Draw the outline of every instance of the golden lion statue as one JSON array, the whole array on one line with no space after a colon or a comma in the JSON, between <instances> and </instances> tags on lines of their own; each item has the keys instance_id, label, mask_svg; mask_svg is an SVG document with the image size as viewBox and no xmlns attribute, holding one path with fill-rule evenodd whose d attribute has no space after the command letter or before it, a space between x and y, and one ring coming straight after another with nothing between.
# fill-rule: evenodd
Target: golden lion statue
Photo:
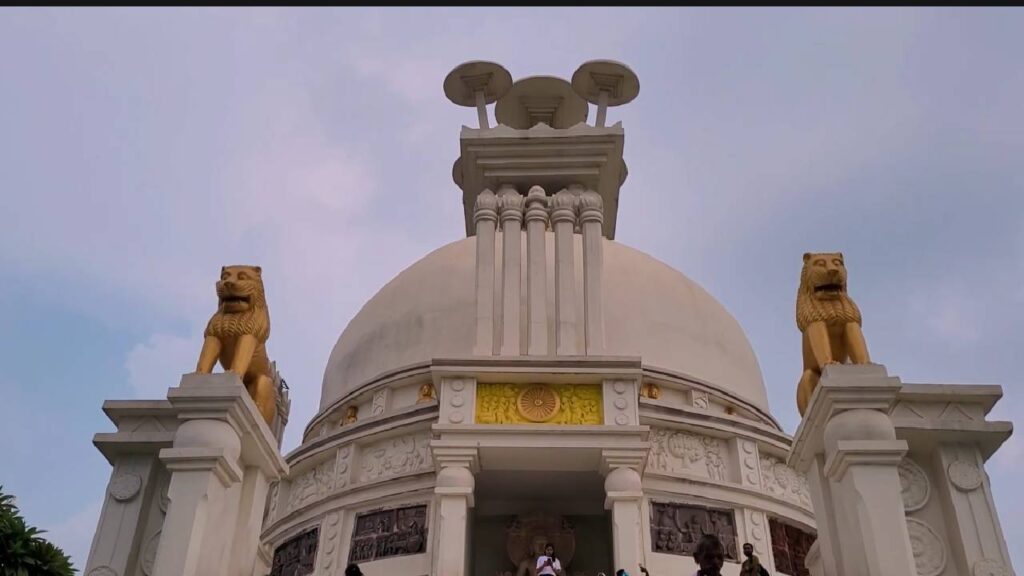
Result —
<instances>
[{"instance_id":1,"label":"golden lion statue","mask_svg":"<svg viewBox=\"0 0 1024 576\"><path fill-rule=\"evenodd\" d=\"M276 390L272 379L271 366L265 347L271 329L260 266L224 266L217 284L218 309L210 320L204 333L204 341L197 367L196 373L211 373L218 359L223 368L239 375L268 425L271 425L276 413Z\"/></svg>"},{"instance_id":2,"label":"golden lion statue","mask_svg":"<svg viewBox=\"0 0 1024 576\"><path fill-rule=\"evenodd\" d=\"M848 358L853 364L865 364L870 362L865 340L861 328L861 313L847 293L847 274L842 253L805 253L796 305L796 325L802 333L802 342L804 370L797 389L797 402L799 411L802 417L821 376L822 369L827 365L846 362Z\"/></svg>"}]
</instances>

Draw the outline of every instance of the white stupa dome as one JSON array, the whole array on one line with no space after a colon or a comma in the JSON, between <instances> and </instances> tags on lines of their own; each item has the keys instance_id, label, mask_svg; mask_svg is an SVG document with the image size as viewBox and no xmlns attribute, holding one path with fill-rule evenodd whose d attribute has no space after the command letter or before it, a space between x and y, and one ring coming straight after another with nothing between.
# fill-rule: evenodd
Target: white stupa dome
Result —
<instances>
[{"instance_id":1,"label":"white stupa dome","mask_svg":"<svg viewBox=\"0 0 1024 576\"><path fill-rule=\"evenodd\" d=\"M766 414L769 410L760 367L744 332L729 312L700 286L676 270L646 254L604 238L604 292L605 356L639 356L644 367L681 375L704 382ZM476 237L470 237L442 246L399 274L363 306L341 335L330 356L323 381L321 410L387 373L436 358L473 357L476 325L475 280ZM549 342L553 347L553 241L549 232L548 253ZM577 263L582 259L581 237L575 235ZM582 267L576 266L578 294L582 295ZM576 318L582 318L582 298L578 298ZM582 348L582 330L576 331Z\"/></svg>"}]
</instances>

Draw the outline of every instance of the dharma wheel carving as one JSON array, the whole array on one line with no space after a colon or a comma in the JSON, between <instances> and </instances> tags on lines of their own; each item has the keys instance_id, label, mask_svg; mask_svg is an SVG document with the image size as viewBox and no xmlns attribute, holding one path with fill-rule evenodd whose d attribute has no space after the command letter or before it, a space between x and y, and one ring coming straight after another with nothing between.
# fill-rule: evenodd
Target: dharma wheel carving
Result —
<instances>
[{"instance_id":1,"label":"dharma wheel carving","mask_svg":"<svg viewBox=\"0 0 1024 576\"><path fill-rule=\"evenodd\" d=\"M557 415L561 407L561 401L557 393L549 387L544 385L535 385L526 388L519 394L516 403L519 414L527 420L539 423L549 421Z\"/></svg>"}]
</instances>

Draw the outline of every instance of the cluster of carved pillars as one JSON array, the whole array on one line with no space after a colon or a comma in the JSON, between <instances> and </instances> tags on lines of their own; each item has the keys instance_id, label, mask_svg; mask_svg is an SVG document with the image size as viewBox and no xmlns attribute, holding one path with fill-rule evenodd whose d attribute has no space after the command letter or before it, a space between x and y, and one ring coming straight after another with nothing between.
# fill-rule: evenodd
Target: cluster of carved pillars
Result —
<instances>
[{"instance_id":1,"label":"cluster of carved pillars","mask_svg":"<svg viewBox=\"0 0 1024 576\"><path fill-rule=\"evenodd\" d=\"M575 184L549 197L541 186L533 186L524 197L511 183L500 187L497 193L485 189L477 198L474 210L474 223L477 240L476 281L477 324L476 353L480 355L548 355L550 348L548 340L546 243L548 227L553 231L555 288L554 299L555 355L597 355L602 353L604 338L602 291L602 228L604 216L601 196L594 191ZM577 232L583 234L583 283L584 317L580 323L576 317L576 295L574 237ZM526 234L527 308L526 319L520 317L522 260L520 240L525 220ZM496 264L496 240L499 224L503 240L500 276ZM521 350L521 322L527 323L527 349ZM579 351L577 333L581 324L584 331L584 349Z\"/></svg>"}]
</instances>

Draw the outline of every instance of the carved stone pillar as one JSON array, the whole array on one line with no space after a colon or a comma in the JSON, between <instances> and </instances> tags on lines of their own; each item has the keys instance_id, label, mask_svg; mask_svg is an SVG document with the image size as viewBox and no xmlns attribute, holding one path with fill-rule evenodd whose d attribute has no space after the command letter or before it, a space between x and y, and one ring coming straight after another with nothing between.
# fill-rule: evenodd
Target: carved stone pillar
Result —
<instances>
[{"instance_id":1,"label":"carved stone pillar","mask_svg":"<svg viewBox=\"0 0 1024 576\"><path fill-rule=\"evenodd\" d=\"M551 204L551 217L555 238L555 304L556 326L556 355L577 355L575 310L576 300L575 294L574 251L574 227L576 216L575 209L577 197L564 188L553 196Z\"/></svg>"},{"instance_id":2,"label":"carved stone pillar","mask_svg":"<svg viewBox=\"0 0 1024 576\"><path fill-rule=\"evenodd\" d=\"M477 197L474 209L474 222L476 229L476 305L476 339L475 354L489 356L495 353L494 345L495 329L494 319L495 309L495 232L498 215L498 200L491 190L484 190Z\"/></svg>"},{"instance_id":3,"label":"carved stone pillar","mask_svg":"<svg viewBox=\"0 0 1024 576\"><path fill-rule=\"evenodd\" d=\"M520 355L520 317L522 260L521 253L523 212L522 208L523 198L513 185L503 185L499 192L499 214L501 222L503 239L501 340L500 349L502 355Z\"/></svg>"},{"instance_id":4,"label":"carved stone pillar","mask_svg":"<svg viewBox=\"0 0 1024 576\"><path fill-rule=\"evenodd\" d=\"M474 506L474 491L475 483L474 472L477 468L477 455L475 450L459 448L444 448L433 446L432 451L438 471L435 489L438 524L438 533L434 574L449 576L466 576L471 573L469 566L468 542L469 534L469 509Z\"/></svg>"},{"instance_id":5,"label":"carved stone pillar","mask_svg":"<svg viewBox=\"0 0 1024 576\"><path fill-rule=\"evenodd\" d=\"M612 468L605 478L606 501L605 508L611 511L613 556L614 567L627 570L630 574L639 574L639 565L643 562L642 505L643 494L641 477L635 468L624 466Z\"/></svg>"},{"instance_id":6,"label":"carved stone pillar","mask_svg":"<svg viewBox=\"0 0 1024 576\"><path fill-rule=\"evenodd\" d=\"M584 303L585 345L585 355L600 355L604 349L603 289L602 285L603 271L603 237L602 230L604 218L601 195L592 190L587 190L580 197L580 218L583 240Z\"/></svg>"},{"instance_id":7,"label":"carved stone pillar","mask_svg":"<svg viewBox=\"0 0 1024 576\"><path fill-rule=\"evenodd\" d=\"M831 365L826 368L795 438L789 461L795 469L808 475L818 527L819 550L825 573L831 576L916 576L917 572L904 516L898 465L908 449L906 441L896 439L895 429L888 413L895 401L900 387L899 378L889 378L881 365Z\"/></svg>"},{"instance_id":8,"label":"carved stone pillar","mask_svg":"<svg viewBox=\"0 0 1024 576\"><path fill-rule=\"evenodd\" d=\"M525 215L527 230L527 252L528 320L528 355L548 355L548 350L546 254L546 232L548 220L547 201L544 189L538 186L532 186L525 201Z\"/></svg>"}]
</instances>

